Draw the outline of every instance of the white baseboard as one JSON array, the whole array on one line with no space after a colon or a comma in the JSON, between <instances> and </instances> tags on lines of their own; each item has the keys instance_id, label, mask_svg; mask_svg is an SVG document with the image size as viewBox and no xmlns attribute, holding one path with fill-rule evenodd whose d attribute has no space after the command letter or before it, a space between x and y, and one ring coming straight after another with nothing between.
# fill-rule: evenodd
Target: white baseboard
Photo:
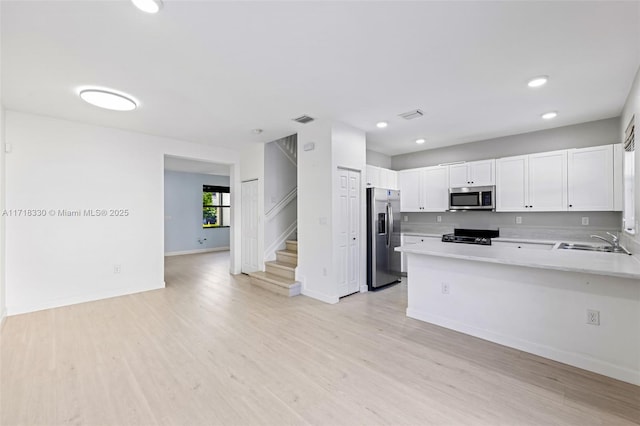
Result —
<instances>
[{"instance_id":1,"label":"white baseboard","mask_svg":"<svg viewBox=\"0 0 640 426\"><path fill-rule=\"evenodd\" d=\"M330 296L316 291L305 289L303 285L301 292L302 295L316 299L326 303L333 304L338 303L339 299L337 296Z\"/></svg>"},{"instance_id":2,"label":"white baseboard","mask_svg":"<svg viewBox=\"0 0 640 426\"><path fill-rule=\"evenodd\" d=\"M165 252L164 256L173 256L193 254L212 252L223 251L229 251L230 247L226 246L228 247L220 247L201 249L188 250L184 251Z\"/></svg>"},{"instance_id":3,"label":"white baseboard","mask_svg":"<svg viewBox=\"0 0 640 426\"><path fill-rule=\"evenodd\" d=\"M409 317L457 331L476 337L543 357L610 377L640 386L640 372L611 364L607 362L575 353L506 335L496 333L446 318L434 315L408 307L406 313Z\"/></svg>"},{"instance_id":4,"label":"white baseboard","mask_svg":"<svg viewBox=\"0 0 640 426\"><path fill-rule=\"evenodd\" d=\"M10 316L22 314L66 306L116 297L165 288L165 283L163 282L157 286L137 287L128 287L115 289L87 295L76 296L68 298L48 301L28 306L12 306L7 307L7 314Z\"/></svg>"}]
</instances>

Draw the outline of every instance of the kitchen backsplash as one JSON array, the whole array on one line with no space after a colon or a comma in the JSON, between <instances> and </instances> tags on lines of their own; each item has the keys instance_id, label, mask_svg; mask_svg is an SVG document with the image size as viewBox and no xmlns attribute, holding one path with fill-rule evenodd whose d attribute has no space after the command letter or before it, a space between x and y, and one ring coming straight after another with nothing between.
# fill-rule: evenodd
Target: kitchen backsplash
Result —
<instances>
[{"instance_id":1,"label":"kitchen backsplash","mask_svg":"<svg viewBox=\"0 0 640 426\"><path fill-rule=\"evenodd\" d=\"M524 212L515 213L485 212L469 212L408 213L402 213L401 232L408 233L442 234L452 232L454 228L491 229L500 229L500 237L511 238L538 239L553 240L564 239L574 241L588 241L591 234L604 235L608 232L621 232L621 212L538 212L534 213ZM588 225L582 225L584 218L588 218ZM517 216L521 218L521 224L516 223ZM441 223L436 220L441 217Z\"/></svg>"}]
</instances>

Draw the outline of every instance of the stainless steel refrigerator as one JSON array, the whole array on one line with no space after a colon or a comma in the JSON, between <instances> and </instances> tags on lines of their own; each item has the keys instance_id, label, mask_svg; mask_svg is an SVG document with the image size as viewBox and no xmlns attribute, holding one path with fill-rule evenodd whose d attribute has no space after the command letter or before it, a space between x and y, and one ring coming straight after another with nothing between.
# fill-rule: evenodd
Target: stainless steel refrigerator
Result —
<instances>
[{"instance_id":1,"label":"stainless steel refrigerator","mask_svg":"<svg viewBox=\"0 0 640 426\"><path fill-rule=\"evenodd\" d=\"M401 280L401 258L400 253L394 250L400 243L400 191L377 188L367 188L367 283L370 291Z\"/></svg>"}]
</instances>

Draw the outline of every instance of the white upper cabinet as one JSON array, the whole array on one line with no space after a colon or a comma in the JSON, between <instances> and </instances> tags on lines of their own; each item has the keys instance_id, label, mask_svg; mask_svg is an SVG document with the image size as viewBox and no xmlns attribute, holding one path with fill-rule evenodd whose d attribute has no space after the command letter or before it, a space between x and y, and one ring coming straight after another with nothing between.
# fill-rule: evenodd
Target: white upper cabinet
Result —
<instances>
[{"instance_id":1,"label":"white upper cabinet","mask_svg":"<svg viewBox=\"0 0 640 426\"><path fill-rule=\"evenodd\" d=\"M460 187L465 187L470 185L470 182L467 162L462 164L449 165L449 179L451 187L455 188Z\"/></svg>"},{"instance_id":2,"label":"white upper cabinet","mask_svg":"<svg viewBox=\"0 0 640 426\"><path fill-rule=\"evenodd\" d=\"M398 179L396 171L371 165L366 165L366 187L373 187L397 190L398 189Z\"/></svg>"},{"instance_id":3,"label":"white upper cabinet","mask_svg":"<svg viewBox=\"0 0 640 426\"><path fill-rule=\"evenodd\" d=\"M496 211L561 211L567 209L567 151L559 151L503 158L496 160Z\"/></svg>"},{"instance_id":4,"label":"white upper cabinet","mask_svg":"<svg viewBox=\"0 0 640 426\"><path fill-rule=\"evenodd\" d=\"M529 185L528 210L533 211L560 211L567 210L567 150L530 154L528 167L529 171Z\"/></svg>"},{"instance_id":5,"label":"white upper cabinet","mask_svg":"<svg viewBox=\"0 0 640 426\"><path fill-rule=\"evenodd\" d=\"M568 204L569 210L592 211L614 210L614 152L613 145L601 146L568 150Z\"/></svg>"},{"instance_id":6,"label":"white upper cabinet","mask_svg":"<svg viewBox=\"0 0 640 426\"><path fill-rule=\"evenodd\" d=\"M450 187L486 186L495 185L495 160L491 159L492 160L475 161L461 164L451 165L449 167L449 177Z\"/></svg>"},{"instance_id":7,"label":"white upper cabinet","mask_svg":"<svg viewBox=\"0 0 640 426\"><path fill-rule=\"evenodd\" d=\"M401 210L403 212L417 212L422 211L423 202L422 189L422 169L415 169L411 170L406 170L398 172L398 177L400 190Z\"/></svg>"},{"instance_id":8,"label":"white upper cabinet","mask_svg":"<svg viewBox=\"0 0 640 426\"><path fill-rule=\"evenodd\" d=\"M425 168L423 172L423 211L438 212L446 211L449 206L449 183L448 168L445 166L435 166L433 167Z\"/></svg>"},{"instance_id":9,"label":"white upper cabinet","mask_svg":"<svg viewBox=\"0 0 640 426\"><path fill-rule=\"evenodd\" d=\"M401 193L401 212L439 212L448 210L448 199L449 181L448 168L444 165L424 168L401 171L398 173L399 179L399 185Z\"/></svg>"},{"instance_id":10,"label":"white upper cabinet","mask_svg":"<svg viewBox=\"0 0 640 426\"><path fill-rule=\"evenodd\" d=\"M528 155L521 156L509 157L496 160L496 211L528 211Z\"/></svg>"},{"instance_id":11,"label":"white upper cabinet","mask_svg":"<svg viewBox=\"0 0 640 426\"><path fill-rule=\"evenodd\" d=\"M379 182L380 178L380 169L377 167L369 165L366 165L366 187L376 187Z\"/></svg>"}]
</instances>

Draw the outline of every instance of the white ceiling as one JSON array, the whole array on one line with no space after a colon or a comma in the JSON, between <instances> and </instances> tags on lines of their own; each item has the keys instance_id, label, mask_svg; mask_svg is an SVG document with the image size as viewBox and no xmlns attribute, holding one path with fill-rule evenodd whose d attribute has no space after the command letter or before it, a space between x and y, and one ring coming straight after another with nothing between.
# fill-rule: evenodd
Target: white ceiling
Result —
<instances>
[{"instance_id":1,"label":"white ceiling","mask_svg":"<svg viewBox=\"0 0 640 426\"><path fill-rule=\"evenodd\" d=\"M390 155L618 116L640 63L640 2L586 1L438 2L294 1L282 2L164 1L164 8L155 16L138 11L129 1L6 1L2 1L2 101L7 108L237 149L250 142L267 142L294 133L302 126L290 120L304 113L322 119L339 120L367 131L367 147ZM96 85L128 92L140 101L140 108L130 113L105 111L81 102L75 92L83 85ZM525 86L529 78L541 74L552 76L548 85L535 91ZM425 117L407 122L396 115L415 108L423 109ZM559 110L559 117L549 122L540 119L541 112ZM376 121L389 121L388 129L376 129ZM419 147L413 140L424 137L428 143ZM261 135L252 134L253 128L265 129Z\"/></svg>"},{"instance_id":2,"label":"white ceiling","mask_svg":"<svg viewBox=\"0 0 640 426\"><path fill-rule=\"evenodd\" d=\"M164 166L165 170L193 173L227 176L230 176L230 169L229 165L206 162L165 155Z\"/></svg>"}]
</instances>

